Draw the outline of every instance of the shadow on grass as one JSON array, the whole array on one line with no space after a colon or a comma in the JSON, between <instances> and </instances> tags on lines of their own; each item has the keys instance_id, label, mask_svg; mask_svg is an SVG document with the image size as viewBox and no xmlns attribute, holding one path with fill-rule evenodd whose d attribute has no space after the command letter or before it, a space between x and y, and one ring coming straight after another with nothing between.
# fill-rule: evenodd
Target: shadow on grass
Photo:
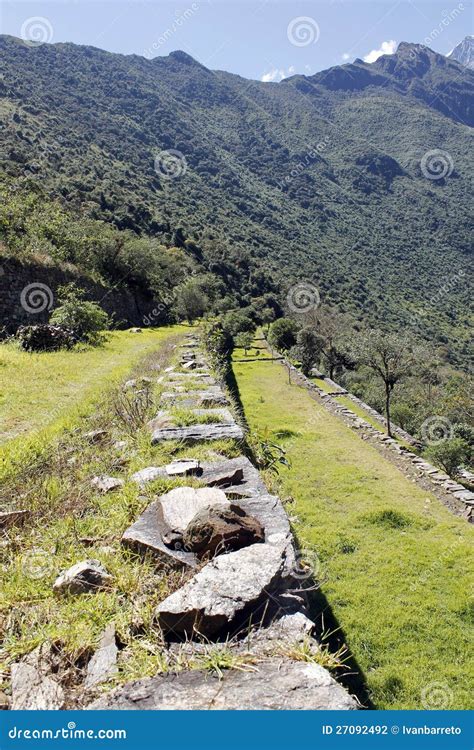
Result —
<instances>
[{"instance_id":1,"label":"shadow on grass","mask_svg":"<svg viewBox=\"0 0 474 750\"><path fill-rule=\"evenodd\" d=\"M309 616L315 623L315 632L317 640L324 641L330 652L335 653L341 648L347 645L347 638L332 610L331 605L320 588L308 594ZM367 709L376 709L372 701L364 673L353 654L348 649L345 661L345 674L337 676L338 681L346 687L350 693L356 696L363 707Z\"/></svg>"}]
</instances>

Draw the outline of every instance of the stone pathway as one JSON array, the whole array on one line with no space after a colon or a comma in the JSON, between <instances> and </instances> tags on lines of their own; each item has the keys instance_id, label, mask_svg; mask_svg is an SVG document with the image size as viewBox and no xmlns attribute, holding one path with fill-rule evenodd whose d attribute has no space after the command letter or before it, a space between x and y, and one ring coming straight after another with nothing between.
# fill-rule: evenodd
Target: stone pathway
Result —
<instances>
[{"instance_id":1,"label":"stone pathway","mask_svg":"<svg viewBox=\"0 0 474 750\"><path fill-rule=\"evenodd\" d=\"M358 708L357 701L316 661L320 646L312 636L314 625L307 616L300 566L287 515L279 498L269 494L257 470L246 457L200 462L190 460L143 468L131 478L143 485L159 477L192 476L194 485L170 489L151 503L123 535L122 544L138 552L153 554L163 565L197 571L182 586L157 606L153 617L172 649L186 647L199 652L214 642L217 648L223 644L235 655L236 667L224 670L219 679L205 671L195 670L143 679L116 689L93 702L88 708L99 709L350 709ZM219 409L221 422L206 422L214 407L228 404L229 400L211 373L195 337L191 336L180 350L181 365L191 363L204 372L179 372L170 367L166 375L166 388L162 399L167 408L175 404L199 401L193 425L160 427L151 431L152 444L172 440L203 443L223 438L241 441L245 434L228 410ZM182 544L190 527L199 518L212 525L214 517L226 518L222 510L235 508L237 518L247 519L247 528L260 529L259 542L248 544L248 534L232 540L232 547L224 533L220 545L215 545L220 526L209 528L214 551L203 559ZM297 643L304 643L315 655L314 662L300 661L288 655ZM186 389L186 385L204 382L205 390ZM215 509L215 513L203 514L205 509ZM177 383L180 391L172 390Z\"/></svg>"}]
</instances>

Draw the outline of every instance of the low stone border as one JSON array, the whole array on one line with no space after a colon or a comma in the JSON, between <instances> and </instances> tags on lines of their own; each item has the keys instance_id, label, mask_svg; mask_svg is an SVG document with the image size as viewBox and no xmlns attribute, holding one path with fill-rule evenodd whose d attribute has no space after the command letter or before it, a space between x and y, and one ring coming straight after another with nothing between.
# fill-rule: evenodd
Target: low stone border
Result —
<instances>
[{"instance_id":1,"label":"low stone border","mask_svg":"<svg viewBox=\"0 0 474 750\"><path fill-rule=\"evenodd\" d=\"M313 394L317 394L321 402L330 412L339 416L353 429L357 429L363 439L371 438L376 446L388 449L388 453L397 454L397 464L411 479L415 479L424 489L432 492L456 515L464 517L469 522L474 523L474 493L452 479L442 471L380 431L367 421L357 415L350 409L336 400L338 396L345 395L367 411L379 421L386 424L385 418L358 398L352 394L345 392L335 383L331 381L340 390L329 393L320 388L284 357L282 364L294 374L297 383ZM417 441L410 435L400 428L395 427L393 431L403 440L417 446ZM474 478L469 472L465 472L466 479Z\"/></svg>"}]
</instances>

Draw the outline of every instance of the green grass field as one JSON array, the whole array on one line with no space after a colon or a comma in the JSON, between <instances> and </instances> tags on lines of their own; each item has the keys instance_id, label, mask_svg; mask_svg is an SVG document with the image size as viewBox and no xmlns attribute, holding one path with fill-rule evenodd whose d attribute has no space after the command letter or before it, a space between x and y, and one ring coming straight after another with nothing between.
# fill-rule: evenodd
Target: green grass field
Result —
<instances>
[{"instance_id":1,"label":"green grass field","mask_svg":"<svg viewBox=\"0 0 474 750\"><path fill-rule=\"evenodd\" d=\"M15 344L0 344L0 481L29 461L32 456L37 455L48 445L54 436L94 409L94 405L106 389L125 376L137 362L158 347L171 336L186 332L188 328L181 325L157 329L148 329L139 334L123 331L111 332L104 346L51 353L31 354L20 350Z\"/></svg>"},{"instance_id":2,"label":"green grass field","mask_svg":"<svg viewBox=\"0 0 474 750\"><path fill-rule=\"evenodd\" d=\"M22 351L14 344L0 344L0 442L46 426L66 413L100 387L102 383L120 375L130 369L137 360L158 345L166 336L185 328L171 327L157 330L143 330L141 334L135 334L128 331L118 331L110 333L107 342L101 347L80 350L33 354Z\"/></svg>"},{"instance_id":3,"label":"green grass field","mask_svg":"<svg viewBox=\"0 0 474 750\"><path fill-rule=\"evenodd\" d=\"M433 496L419 489L376 451L295 385L289 385L286 370L275 362L234 363L234 370L246 418L252 430L267 430L270 437L286 448L292 468L281 470L278 488L293 518L296 537L309 559L315 562L328 622L334 617L353 656L361 670L373 704L379 709L472 708L472 587L473 579L472 552L473 529L463 520L455 517Z\"/></svg>"}]
</instances>

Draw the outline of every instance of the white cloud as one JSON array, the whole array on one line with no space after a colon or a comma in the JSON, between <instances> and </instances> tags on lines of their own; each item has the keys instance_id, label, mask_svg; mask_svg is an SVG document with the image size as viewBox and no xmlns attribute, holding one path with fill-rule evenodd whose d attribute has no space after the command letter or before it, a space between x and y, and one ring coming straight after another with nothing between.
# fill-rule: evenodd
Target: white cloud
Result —
<instances>
[{"instance_id":1,"label":"white cloud","mask_svg":"<svg viewBox=\"0 0 474 750\"><path fill-rule=\"evenodd\" d=\"M294 66L290 66L286 72L284 69L273 68L268 72L263 74L261 77L261 82L279 82L284 79L296 73L296 70Z\"/></svg>"},{"instance_id":2,"label":"white cloud","mask_svg":"<svg viewBox=\"0 0 474 750\"><path fill-rule=\"evenodd\" d=\"M363 57L364 61L368 63L372 63L376 61L379 57L385 54L393 54L396 50L397 46L397 42L394 40L390 40L388 41L383 41L379 49L372 50L368 54Z\"/></svg>"},{"instance_id":3,"label":"white cloud","mask_svg":"<svg viewBox=\"0 0 474 750\"><path fill-rule=\"evenodd\" d=\"M352 56L348 53L343 53L342 58L343 61L347 62L351 57Z\"/></svg>"}]
</instances>

